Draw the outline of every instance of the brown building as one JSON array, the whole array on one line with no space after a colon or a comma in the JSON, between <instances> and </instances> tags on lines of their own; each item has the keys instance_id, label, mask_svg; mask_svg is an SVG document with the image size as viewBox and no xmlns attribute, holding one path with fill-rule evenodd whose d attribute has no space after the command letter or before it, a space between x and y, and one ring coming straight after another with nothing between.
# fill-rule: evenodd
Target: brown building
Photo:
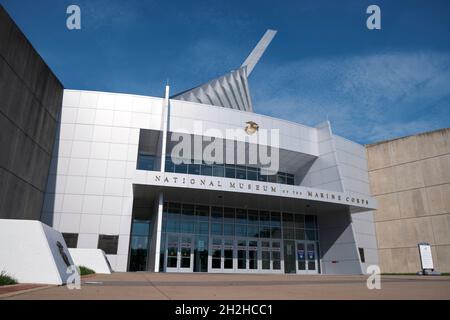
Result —
<instances>
[{"instance_id":1,"label":"brown building","mask_svg":"<svg viewBox=\"0 0 450 320\"><path fill-rule=\"evenodd\" d=\"M383 273L412 273L420 270L420 261L418 251L418 243L427 242L431 244L435 269L441 272L450 272L450 128L435 131L378 143L367 146L368 167L371 192L378 202L378 209L374 215L378 245L380 266Z\"/></svg>"}]
</instances>

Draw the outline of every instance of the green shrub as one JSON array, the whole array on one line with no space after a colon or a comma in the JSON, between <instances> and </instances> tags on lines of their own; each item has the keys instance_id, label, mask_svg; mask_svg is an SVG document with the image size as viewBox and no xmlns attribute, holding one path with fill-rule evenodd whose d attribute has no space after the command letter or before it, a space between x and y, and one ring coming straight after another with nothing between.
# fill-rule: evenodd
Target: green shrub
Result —
<instances>
[{"instance_id":1,"label":"green shrub","mask_svg":"<svg viewBox=\"0 0 450 320\"><path fill-rule=\"evenodd\" d=\"M16 279L8 275L7 274L5 271L1 271L0 274L0 286L11 285L13 285L18 283Z\"/></svg>"},{"instance_id":2,"label":"green shrub","mask_svg":"<svg viewBox=\"0 0 450 320\"><path fill-rule=\"evenodd\" d=\"M78 269L79 267L79 272L81 276L89 275L91 274L95 274L95 271L91 269L84 266L79 266Z\"/></svg>"}]
</instances>

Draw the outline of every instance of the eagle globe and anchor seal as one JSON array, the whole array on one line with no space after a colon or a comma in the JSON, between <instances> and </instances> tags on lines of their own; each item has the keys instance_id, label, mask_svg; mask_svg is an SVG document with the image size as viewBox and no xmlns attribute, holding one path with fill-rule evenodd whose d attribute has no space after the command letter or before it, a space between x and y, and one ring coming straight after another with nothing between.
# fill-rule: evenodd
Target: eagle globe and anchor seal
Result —
<instances>
[{"instance_id":1,"label":"eagle globe and anchor seal","mask_svg":"<svg viewBox=\"0 0 450 320\"><path fill-rule=\"evenodd\" d=\"M247 123L246 121L245 131L248 135L252 135L258 131L259 129L259 125L256 123L252 121L248 121Z\"/></svg>"}]
</instances>

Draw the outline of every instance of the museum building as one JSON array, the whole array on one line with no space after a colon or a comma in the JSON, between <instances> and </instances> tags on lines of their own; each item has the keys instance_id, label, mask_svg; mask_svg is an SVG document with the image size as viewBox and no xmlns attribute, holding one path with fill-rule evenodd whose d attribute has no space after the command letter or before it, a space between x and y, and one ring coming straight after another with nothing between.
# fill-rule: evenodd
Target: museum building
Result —
<instances>
[{"instance_id":1,"label":"museum building","mask_svg":"<svg viewBox=\"0 0 450 320\"><path fill-rule=\"evenodd\" d=\"M180 93L171 93L168 85L162 97L64 89L38 55L29 54L27 59L36 58L55 85L39 90L33 83L39 80L12 72L16 68L11 61L20 58L20 43L14 40L5 54L4 79L19 78L16 82L9 80L1 83L11 86L23 82L23 93L31 88L30 97L43 97L37 103L45 116L41 127L49 132L31 140L32 132L23 136L42 158L40 167L20 162L29 151L16 148L11 137L11 150L18 151L17 161L2 162L1 174L7 182L0 191L3 200L0 212L0 218L38 219L62 233L69 248L103 248L114 271L270 273L325 274L365 274L368 265L378 264L377 242L373 214L377 204L370 194L365 147L334 134L328 120L313 127L255 113L247 79L275 35L276 31L268 30L241 66L215 79ZM1 90L9 100L3 104L1 115L10 126L16 125L19 134L23 127L13 108L21 103L14 89ZM2 23L15 30L12 24L2 8ZM26 202L17 198L18 194L35 202L35 206L23 207ZM192 142L192 148L180 150L180 145ZM213 148L212 160L203 156ZM19 36L8 30L10 39ZM14 217L8 216L9 212L16 212Z\"/></svg>"},{"instance_id":2,"label":"museum building","mask_svg":"<svg viewBox=\"0 0 450 320\"><path fill-rule=\"evenodd\" d=\"M364 273L366 264L377 264L377 248L372 214L375 204L369 193L367 165L364 147L333 134L329 122L311 127L254 113L247 78L276 33L269 30L240 67L218 78L179 94L170 95L168 86L164 98L99 92L64 90L62 108L41 220L62 232L69 247L88 248L103 248L114 270L120 271L191 272L333 273ZM208 161L193 151L180 154L176 150L182 140L199 141L202 151L220 140L221 160ZM252 155L263 147L269 149L277 168L273 173L259 161L251 161ZM263 140L262 132L270 136Z\"/></svg>"}]
</instances>

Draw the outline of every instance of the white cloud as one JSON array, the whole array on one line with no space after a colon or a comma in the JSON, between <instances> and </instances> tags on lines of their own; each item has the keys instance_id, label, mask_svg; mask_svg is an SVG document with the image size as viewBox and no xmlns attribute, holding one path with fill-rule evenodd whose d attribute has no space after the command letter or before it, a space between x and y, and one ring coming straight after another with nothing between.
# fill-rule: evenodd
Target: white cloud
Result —
<instances>
[{"instance_id":1,"label":"white cloud","mask_svg":"<svg viewBox=\"0 0 450 320\"><path fill-rule=\"evenodd\" d=\"M256 111L312 125L319 123L328 117L336 133L360 142L371 142L438 128L450 125L450 53L422 52L412 53L392 52L362 56L325 58L297 61L281 66L270 66L264 70L260 70L255 78L250 80Z\"/></svg>"}]
</instances>

